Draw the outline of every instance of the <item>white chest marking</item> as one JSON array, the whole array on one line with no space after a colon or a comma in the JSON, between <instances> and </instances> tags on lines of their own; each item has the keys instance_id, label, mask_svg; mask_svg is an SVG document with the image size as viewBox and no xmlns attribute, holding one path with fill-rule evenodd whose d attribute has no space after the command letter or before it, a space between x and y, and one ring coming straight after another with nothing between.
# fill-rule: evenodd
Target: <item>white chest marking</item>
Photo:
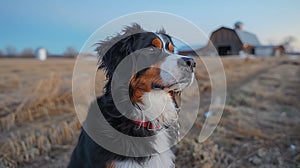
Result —
<instances>
[{"instance_id":1,"label":"white chest marking","mask_svg":"<svg viewBox=\"0 0 300 168\"><path fill-rule=\"evenodd\" d=\"M174 161L175 157L172 151L168 150L158 155L153 156L148 160L145 162L140 164L132 160L126 161L120 161L114 162L115 168L174 168L175 166Z\"/></svg>"}]
</instances>

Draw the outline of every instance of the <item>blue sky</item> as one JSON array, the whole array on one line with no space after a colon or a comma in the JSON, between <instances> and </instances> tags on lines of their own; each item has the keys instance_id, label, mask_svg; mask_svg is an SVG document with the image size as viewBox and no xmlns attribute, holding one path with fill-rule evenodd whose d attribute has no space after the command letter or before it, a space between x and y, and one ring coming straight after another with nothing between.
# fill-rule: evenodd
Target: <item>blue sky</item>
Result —
<instances>
[{"instance_id":1,"label":"blue sky","mask_svg":"<svg viewBox=\"0 0 300 168\"><path fill-rule=\"evenodd\" d=\"M232 27L233 23L237 21L243 21L246 30L255 33L263 44L279 44L286 36L294 36L297 40L293 43L295 51L300 51L300 24L299 20L300 14L300 0L292 0L261 1L257 0L247 1L230 0L232 1L210 0L204 1L196 0L192 1L166 0L162 1L156 0L149 1L145 0L140 0L124 1L118 0L101 2L100 0L87 1L71 0L53 0L49 1L33 0L8 0L6 1L2 0L0 3L0 49L4 53L7 46L14 46L19 53L26 48L36 48L41 46L47 48L50 53L57 54L63 53L66 47L71 46L79 50L91 34L98 28L113 19L133 12L156 11L169 12L183 17L191 21L204 31L208 36L213 31L221 26L225 26Z\"/></svg>"}]
</instances>

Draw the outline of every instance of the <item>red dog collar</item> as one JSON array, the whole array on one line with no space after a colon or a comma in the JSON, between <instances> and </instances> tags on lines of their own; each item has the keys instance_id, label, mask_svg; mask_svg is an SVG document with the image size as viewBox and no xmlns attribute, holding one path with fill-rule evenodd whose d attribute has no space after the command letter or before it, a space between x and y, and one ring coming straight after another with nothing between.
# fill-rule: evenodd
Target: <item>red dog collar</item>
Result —
<instances>
[{"instance_id":1,"label":"red dog collar","mask_svg":"<svg viewBox=\"0 0 300 168\"><path fill-rule=\"evenodd\" d=\"M152 130L161 129L161 126L159 125L154 126L151 122L147 121L145 122L133 120L133 123L137 125L148 129L148 130Z\"/></svg>"}]
</instances>

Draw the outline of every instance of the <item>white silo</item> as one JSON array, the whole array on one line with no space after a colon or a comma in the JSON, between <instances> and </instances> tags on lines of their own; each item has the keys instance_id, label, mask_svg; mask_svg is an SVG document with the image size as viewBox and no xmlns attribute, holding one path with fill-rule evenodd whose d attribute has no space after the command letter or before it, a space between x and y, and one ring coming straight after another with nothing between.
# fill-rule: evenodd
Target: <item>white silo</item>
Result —
<instances>
[{"instance_id":1,"label":"white silo","mask_svg":"<svg viewBox=\"0 0 300 168\"><path fill-rule=\"evenodd\" d=\"M47 50L44 48L41 47L37 49L35 53L35 58L39 60L43 60L42 61L47 59Z\"/></svg>"}]
</instances>

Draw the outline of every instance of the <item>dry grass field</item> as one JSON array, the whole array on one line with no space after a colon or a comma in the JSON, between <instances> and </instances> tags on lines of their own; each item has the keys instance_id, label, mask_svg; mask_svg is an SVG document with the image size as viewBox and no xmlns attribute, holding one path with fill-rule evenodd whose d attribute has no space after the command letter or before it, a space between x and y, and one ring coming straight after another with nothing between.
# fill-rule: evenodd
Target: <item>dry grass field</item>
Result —
<instances>
[{"instance_id":1,"label":"dry grass field","mask_svg":"<svg viewBox=\"0 0 300 168\"><path fill-rule=\"evenodd\" d=\"M226 74L228 91L226 104L221 121L211 137L203 143L199 143L196 138L201 129L205 119L204 114L208 108L209 102L204 101L210 98L210 81L202 62L198 58L197 62L199 69L196 74L200 90L202 104L195 124L190 132L176 147L177 158L176 163L177 167L203 167L207 168L212 167L300 167L300 75L300 60L289 60L287 56L279 58L268 58L242 59L235 57L227 57L222 59ZM80 129L80 124L77 119L72 100L71 84L73 67L75 60L69 59L51 59L44 61L40 61L29 59L0 59L0 168L5 167L47 168L66 167L73 148L76 143ZM104 80L102 74L97 85L98 90L102 87ZM216 69L214 73L220 73L220 69Z\"/></svg>"}]
</instances>

